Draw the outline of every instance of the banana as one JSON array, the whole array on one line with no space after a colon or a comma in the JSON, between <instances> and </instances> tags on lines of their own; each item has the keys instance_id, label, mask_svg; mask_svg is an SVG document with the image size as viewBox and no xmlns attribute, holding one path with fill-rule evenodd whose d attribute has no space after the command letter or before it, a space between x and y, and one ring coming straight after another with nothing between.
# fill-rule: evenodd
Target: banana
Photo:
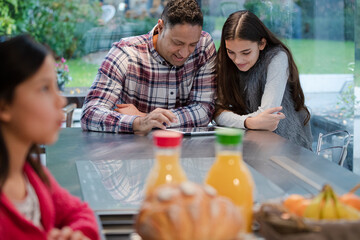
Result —
<instances>
[{"instance_id":1,"label":"banana","mask_svg":"<svg viewBox=\"0 0 360 240\"><path fill-rule=\"evenodd\" d=\"M347 210L348 218L346 219L351 220L356 220L360 219L360 212L356 209L348 205L345 205L345 206Z\"/></svg>"},{"instance_id":2,"label":"banana","mask_svg":"<svg viewBox=\"0 0 360 240\"><path fill-rule=\"evenodd\" d=\"M353 217L348 208L347 205L343 204L337 197L336 195L335 197L335 205L337 212L339 220L340 219L346 219L348 220L353 218Z\"/></svg>"},{"instance_id":3,"label":"banana","mask_svg":"<svg viewBox=\"0 0 360 240\"><path fill-rule=\"evenodd\" d=\"M354 208L350 206L344 204L340 201L339 200L332 188L329 185L328 188L328 193L329 193L331 198L333 199L337 215L338 219L355 220L356 220L360 219L360 212Z\"/></svg>"},{"instance_id":4,"label":"banana","mask_svg":"<svg viewBox=\"0 0 360 240\"><path fill-rule=\"evenodd\" d=\"M314 198L313 199L309 205L305 210L304 215L304 217L313 219L318 220L320 219L321 214L321 210L323 203L324 195L324 191L322 191Z\"/></svg>"},{"instance_id":5,"label":"banana","mask_svg":"<svg viewBox=\"0 0 360 240\"><path fill-rule=\"evenodd\" d=\"M334 220L338 219L338 214L337 209L335 203L334 195L333 191L330 186L326 185L324 191L325 191L325 195L324 197L325 201L321 209L320 219Z\"/></svg>"},{"instance_id":6,"label":"banana","mask_svg":"<svg viewBox=\"0 0 360 240\"><path fill-rule=\"evenodd\" d=\"M348 214L348 209L346 207L346 205L345 205L340 202L338 202L336 206L339 218L340 219L350 219L349 212Z\"/></svg>"},{"instance_id":7,"label":"banana","mask_svg":"<svg viewBox=\"0 0 360 240\"><path fill-rule=\"evenodd\" d=\"M305 210L304 217L309 218L316 220L324 219L329 220L343 219L350 220L360 220L360 211L350 206L345 204L340 201L330 185L324 185L323 189L317 196L313 198L308 206Z\"/></svg>"},{"instance_id":8,"label":"banana","mask_svg":"<svg viewBox=\"0 0 360 240\"><path fill-rule=\"evenodd\" d=\"M339 219L356 220L360 219L360 212L356 209L350 206L344 204L340 202L339 201L338 207Z\"/></svg>"}]
</instances>

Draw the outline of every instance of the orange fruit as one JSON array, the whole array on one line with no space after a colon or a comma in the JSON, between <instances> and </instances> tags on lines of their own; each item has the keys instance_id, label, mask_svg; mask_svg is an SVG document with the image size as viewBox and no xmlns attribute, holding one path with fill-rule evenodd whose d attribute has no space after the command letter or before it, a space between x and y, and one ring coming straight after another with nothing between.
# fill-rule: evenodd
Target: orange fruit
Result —
<instances>
[{"instance_id":1,"label":"orange fruit","mask_svg":"<svg viewBox=\"0 0 360 240\"><path fill-rule=\"evenodd\" d=\"M300 206L301 202L304 201L305 198L301 195L297 194L292 194L283 201L283 206L287 208L290 212L294 213L295 209L299 206Z\"/></svg>"},{"instance_id":2,"label":"orange fruit","mask_svg":"<svg viewBox=\"0 0 360 240\"><path fill-rule=\"evenodd\" d=\"M358 210L360 210L360 197L355 194L351 192L349 192L339 197L339 200L344 203L344 204L349 205L353 207Z\"/></svg>"},{"instance_id":3,"label":"orange fruit","mask_svg":"<svg viewBox=\"0 0 360 240\"><path fill-rule=\"evenodd\" d=\"M360 190L360 183L359 183L347 193L339 197L339 200L343 203L347 205L351 206L358 210L360 210L360 197L355 194L355 193L359 188Z\"/></svg>"},{"instance_id":4,"label":"orange fruit","mask_svg":"<svg viewBox=\"0 0 360 240\"><path fill-rule=\"evenodd\" d=\"M309 204L310 204L312 199L303 199L303 201L302 201L297 205L299 206L296 206L293 213L297 215L298 216L302 216L300 217L304 216L305 209L306 209Z\"/></svg>"}]
</instances>

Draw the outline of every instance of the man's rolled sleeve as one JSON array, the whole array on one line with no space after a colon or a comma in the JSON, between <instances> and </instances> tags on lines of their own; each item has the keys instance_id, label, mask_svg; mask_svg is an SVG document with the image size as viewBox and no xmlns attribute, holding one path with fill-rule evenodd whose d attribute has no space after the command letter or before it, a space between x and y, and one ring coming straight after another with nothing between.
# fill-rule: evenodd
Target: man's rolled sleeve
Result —
<instances>
[{"instance_id":1,"label":"man's rolled sleeve","mask_svg":"<svg viewBox=\"0 0 360 240\"><path fill-rule=\"evenodd\" d=\"M137 116L132 116L119 113L115 111L114 112L115 104L120 103L119 98L122 87L122 79L126 72L127 58L126 54L122 54L118 49L115 49L109 53L99 70L95 80L91 87L86 99L82 110L81 125L84 130L111 132L133 132L132 128L133 122Z\"/></svg>"}]
</instances>

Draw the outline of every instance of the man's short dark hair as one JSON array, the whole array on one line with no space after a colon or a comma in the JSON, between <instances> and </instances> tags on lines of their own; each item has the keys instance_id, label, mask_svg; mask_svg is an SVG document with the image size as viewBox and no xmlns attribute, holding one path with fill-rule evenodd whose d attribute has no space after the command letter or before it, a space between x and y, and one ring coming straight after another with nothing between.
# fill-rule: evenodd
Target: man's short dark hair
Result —
<instances>
[{"instance_id":1,"label":"man's short dark hair","mask_svg":"<svg viewBox=\"0 0 360 240\"><path fill-rule=\"evenodd\" d=\"M161 18L164 22L166 24L170 24L168 25L173 26L177 24L183 24L187 23L191 25L198 25L202 27L203 25L203 15L199 6L196 0L170 0L166 6L165 7L161 16Z\"/></svg>"}]
</instances>

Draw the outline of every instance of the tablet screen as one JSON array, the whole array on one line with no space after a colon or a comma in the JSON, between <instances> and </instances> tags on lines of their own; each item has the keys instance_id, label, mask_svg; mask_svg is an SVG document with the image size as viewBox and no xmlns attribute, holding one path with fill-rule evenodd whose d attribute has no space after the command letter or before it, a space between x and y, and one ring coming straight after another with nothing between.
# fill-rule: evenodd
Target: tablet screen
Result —
<instances>
[{"instance_id":1,"label":"tablet screen","mask_svg":"<svg viewBox=\"0 0 360 240\"><path fill-rule=\"evenodd\" d=\"M184 134L184 136L199 136L210 135L214 135L215 133L215 127L192 127L188 128L169 128L165 130L174 131L180 132Z\"/></svg>"}]
</instances>

